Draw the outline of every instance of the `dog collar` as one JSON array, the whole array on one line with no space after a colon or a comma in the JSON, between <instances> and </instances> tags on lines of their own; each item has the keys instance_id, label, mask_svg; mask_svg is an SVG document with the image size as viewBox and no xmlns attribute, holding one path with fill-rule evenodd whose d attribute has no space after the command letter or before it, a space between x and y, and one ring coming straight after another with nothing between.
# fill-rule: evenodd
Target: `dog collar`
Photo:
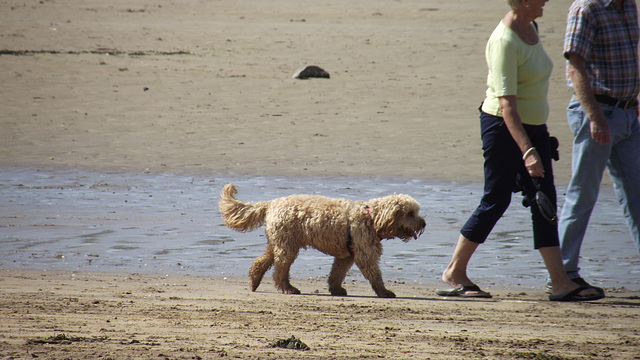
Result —
<instances>
[{"instance_id":1,"label":"dog collar","mask_svg":"<svg viewBox=\"0 0 640 360\"><path fill-rule=\"evenodd\" d=\"M371 210L369 206L365 206L365 208L367 211L371 219L373 220L373 216L371 212Z\"/></svg>"}]
</instances>

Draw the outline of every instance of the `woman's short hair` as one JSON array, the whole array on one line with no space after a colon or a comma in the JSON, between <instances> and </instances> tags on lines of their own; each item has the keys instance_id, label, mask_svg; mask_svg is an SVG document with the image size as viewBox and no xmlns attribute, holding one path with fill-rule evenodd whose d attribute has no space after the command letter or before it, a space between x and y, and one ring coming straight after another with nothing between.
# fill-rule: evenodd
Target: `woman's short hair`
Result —
<instances>
[{"instance_id":1,"label":"woman's short hair","mask_svg":"<svg viewBox=\"0 0 640 360\"><path fill-rule=\"evenodd\" d=\"M522 2L522 0L507 0L508 3L512 9L515 9L521 6Z\"/></svg>"}]
</instances>

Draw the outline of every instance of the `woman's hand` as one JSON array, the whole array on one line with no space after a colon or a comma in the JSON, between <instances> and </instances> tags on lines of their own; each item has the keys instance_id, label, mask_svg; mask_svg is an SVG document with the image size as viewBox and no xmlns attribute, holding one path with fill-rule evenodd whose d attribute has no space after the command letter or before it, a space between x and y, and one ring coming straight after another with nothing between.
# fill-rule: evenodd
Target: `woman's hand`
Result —
<instances>
[{"instance_id":1,"label":"woman's hand","mask_svg":"<svg viewBox=\"0 0 640 360\"><path fill-rule=\"evenodd\" d=\"M544 177L544 168L541 161L540 157L535 148L531 148L532 150L526 152L523 156L524 163L526 168L528 172L531 177Z\"/></svg>"},{"instance_id":2,"label":"woman's hand","mask_svg":"<svg viewBox=\"0 0 640 360\"><path fill-rule=\"evenodd\" d=\"M531 177L544 177L544 168L541 159L539 155L533 146L524 129L517 110L517 103L515 95L510 95L508 96L503 96L499 98L504 120L511 135L514 140L523 153L522 157L526 168Z\"/></svg>"}]
</instances>

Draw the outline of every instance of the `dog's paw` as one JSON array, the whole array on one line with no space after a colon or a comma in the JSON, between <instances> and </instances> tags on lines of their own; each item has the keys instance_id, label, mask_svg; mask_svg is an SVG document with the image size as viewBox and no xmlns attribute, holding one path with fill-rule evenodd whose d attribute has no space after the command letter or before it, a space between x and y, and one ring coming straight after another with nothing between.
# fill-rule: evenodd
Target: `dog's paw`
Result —
<instances>
[{"instance_id":1,"label":"dog's paw","mask_svg":"<svg viewBox=\"0 0 640 360\"><path fill-rule=\"evenodd\" d=\"M294 287L292 287L282 290L282 293L285 294L289 294L294 295L301 294L300 290Z\"/></svg>"},{"instance_id":2,"label":"dog's paw","mask_svg":"<svg viewBox=\"0 0 640 360\"><path fill-rule=\"evenodd\" d=\"M389 290L385 289L384 290L377 293L377 296L383 298L394 298L396 297L395 293Z\"/></svg>"},{"instance_id":3,"label":"dog's paw","mask_svg":"<svg viewBox=\"0 0 640 360\"><path fill-rule=\"evenodd\" d=\"M347 296L347 292L345 288L340 287L338 288L329 289L330 292L332 296Z\"/></svg>"}]
</instances>

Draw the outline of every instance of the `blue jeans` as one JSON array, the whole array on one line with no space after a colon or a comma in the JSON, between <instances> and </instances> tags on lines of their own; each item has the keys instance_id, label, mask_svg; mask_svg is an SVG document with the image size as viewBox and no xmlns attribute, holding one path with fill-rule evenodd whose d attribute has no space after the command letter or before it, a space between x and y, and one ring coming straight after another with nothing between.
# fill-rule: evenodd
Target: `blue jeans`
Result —
<instances>
[{"instance_id":1,"label":"blue jeans","mask_svg":"<svg viewBox=\"0 0 640 360\"><path fill-rule=\"evenodd\" d=\"M460 233L472 242L483 243L508 207L511 201L513 191L518 181L526 196L530 198L535 196L536 189L524 165L521 151L509 131L502 117L498 117L481 112L481 131L484 154L484 171L485 175L484 194L479 205L461 229ZM523 125L528 136L541 158L545 172L544 178L539 178L540 186L555 208L556 204L556 193L552 165L552 156L548 130L546 125L534 125ZM548 222L541 214L534 200L531 205L534 241L534 248L559 246L557 224Z\"/></svg>"},{"instance_id":2,"label":"blue jeans","mask_svg":"<svg viewBox=\"0 0 640 360\"><path fill-rule=\"evenodd\" d=\"M568 123L574 135L572 162L572 177L569 184L564 205L559 219L559 232L564 266L570 278L578 277L580 248L587 228L590 216L598 197L601 182L605 168L608 168L618 199L623 209L625 218L636 246L640 252L640 126L636 109L632 108L627 110L603 104L600 105L610 125L612 141L604 146L591 139L590 123L579 101L572 98L567 110Z\"/></svg>"}]
</instances>

